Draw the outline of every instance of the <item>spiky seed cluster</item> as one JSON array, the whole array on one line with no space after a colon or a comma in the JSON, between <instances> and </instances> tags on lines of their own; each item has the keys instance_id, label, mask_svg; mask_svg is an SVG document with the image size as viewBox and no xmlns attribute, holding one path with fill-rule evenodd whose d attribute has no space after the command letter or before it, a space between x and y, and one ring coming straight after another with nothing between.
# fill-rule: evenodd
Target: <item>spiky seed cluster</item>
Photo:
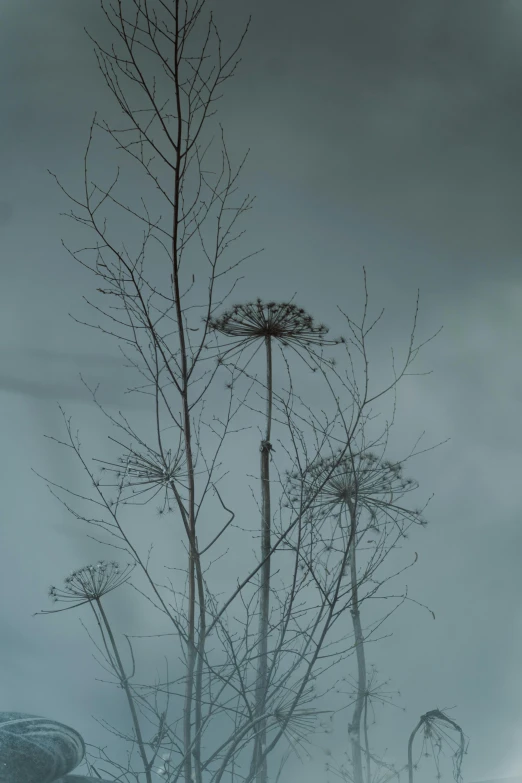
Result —
<instances>
[{"instance_id":1,"label":"spiky seed cluster","mask_svg":"<svg viewBox=\"0 0 522 783\"><path fill-rule=\"evenodd\" d=\"M147 454L141 454L126 446L128 452L125 456L118 458L117 462L113 463L102 460L96 460L104 465L101 470L115 473L118 484L106 484L102 486L117 486L121 488L132 488L132 495L137 496L149 491L156 490L152 497L156 496L162 489L168 489L174 481L181 485L187 474L185 469L186 459L183 451L179 451L173 456L170 449L165 453L164 457L160 454L147 447Z\"/></svg>"},{"instance_id":2,"label":"spiky seed cluster","mask_svg":"<svg viewBox=\"0 0 522 783\"><path fill-rule=\"evenodd\" d=\"M415 480L402 478L402 465L388 461L382 461L372 452L363 452L354 456L353 463L351 457L345 456L339 461L335 457L323 458L310 467L303 476L296 474L289 474L290 487L294 494L302 488L307 498L313 498L314 511L319 511L326 515L349 506L352 502L367 509L373 518L378 507L393 507L390 496L404 493L419 487Z\"/></svg>"},{"instance_id":3,"label":"spiky seed cluster","mask_svg":"<svg viewBox=\"0 0 522 783\"><path fill-rule=\"evenodd\" d=\"M298 343L302 345L318 345L337 344L340 340L326 340L325 336L329 330L324 324L316 325L312 317L306 313L304 309L290 303L278 303L272 302L264 303L259 298L254 302L236 305L218 318L210 320L209 324L212 329L234 338L239 338L244 342L249 342L260 338L271 337L281 341L285 344Z\"/></svg>"},{"instance_id":4,"label":"spiky seed cluster","mask_svg":"<svg viewBox=\"0 0 522 783\"><path fill-rule=\"evenodd\" d=\"M391 698L394 694L401 695L399 691L389 691L384 688L389 684L389 680L377 681L378 670L373 665L367 679L367 684L364 694L367 701L373 708L373 702L376 701L384 705L396 706ZM354 678L349 675L343 680L348 681L353 685L354 689L351 694L356 698L358 690L358 683ZM398 708L404 711L406 708Z\"/></svg>"},{"instance_id":5,"label":"spiky seed cluster","mask_svg":"<svg viewBox=\"0 0 522 783\"><path fill-rule=\"evenodd\" d=\"M99 561L95 566L89 565L71 572L64 580L65 587L61 590L53 586L49 588L48 594L55 603L61 601L70 603L75 602L75 606L98 600L124 583L128 581L131 572L136 565L129 563L122 572L118 563L114 561Z\"/></svg>"},{"instance_id":6,"label":"spiky seed cluster","mask_svg":"<svg viewBox=\"0 0 522 783\"><path fill-rule=\"evenodd\" d=\"M284 732L288 741L293 745L292 739L300 745L310 733L314 731L317 717L323 711L312 708L303 708L304 704L312 702L316 696L312 687L307 687L301 696L298 707L291 711L291 706L293 702L294 694L290 693L273 711L273 716L279 725L283 726L286 720L289 719Z\"/></svg>"},{"instance_id":7,"label":"spiky seed cluster","mask_svg":"<svg viewBox=\"0 0 522 783\"><path fill-rule=\"evenodd\" d=\"M180 474L180 467L183 461L182 457L178 455L174 460L170 449L165 453L165 461L149 459L145 456L137 454L126 459L120 457L120 463L125 465L125 473L129 481L135 484L156 484L161 486L165 486L176 480Z\"/></svg>"}]
</instances>

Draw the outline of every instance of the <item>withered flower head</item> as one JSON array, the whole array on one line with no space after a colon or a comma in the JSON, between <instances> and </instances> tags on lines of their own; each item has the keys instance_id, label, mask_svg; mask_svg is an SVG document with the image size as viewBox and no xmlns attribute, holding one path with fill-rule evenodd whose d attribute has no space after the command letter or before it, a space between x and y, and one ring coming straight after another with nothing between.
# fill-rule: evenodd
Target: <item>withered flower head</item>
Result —
<instances>
[{"instance_id":1,"label":"withered flower head","mask_svg":"<svg viewBox=\"0 0 522 783\"><path fill-rule=\"evenodd\" d=\"M401 464L379 459L373 452L362 452L351 457L346 455L340 459L335 457L322 458L308 468L303 475L295 473L289 475L290 492L294 497L302 488L305 501L311 502L314 512L324 517L337 511L350 510L350 506L364 507L374 520L378 511L400 511L411 517L419 517L420 512L407 510L393 504L393 496L401 496L418 487L417 481L403 478Z\"/></svg>"},{"instance_id":2,"label":"withered flower head","mask_svg":"<svg viewBox=\"0 0 522 783\"><path fill-rule=\"evenodd\" d=\"M50 613L80 606L93 601L98 601L105 595L128 581L135 564L129 563L122 572L118 563L114 561L100 561L95 565L89 565L71 572L64 580L64 589L59 589L53 586L49 588L48 594L54 603L59 602L74 603L74 606L68 606L63 609L43 611L39 613Z\"/></svg>"},{"instance_id":3,"label":"withered flower head","mask_svg":"<svg viewBox=\"0 0 522 783\"><path fill-rule=\"evenodd\" d=\"M442 711L438 709L434 709L421 716L419 723L410 736L410 747L417 732L422 725L423 731L423 742L421 755L426 757L433 756L437 772L436 776L439 780L442 776L440 772L440 756L443 752L443 745L447 746L452 751L454 778L457 783L462 781L461 769L463 758L467 750L466 736L459 724L450 718ZM457 739L452 735L457 734Z\"/></svg>"},{"instance_id":4,"label":"withered flower head","mask_svg":"<svg viewBox=\"0 0 522 783\"><path fill-rule=\"evenodd\" d=\"M367 683L365 691L365 699L367 704L373 709L373 703L378 702L384 705L389 705L405 711L405 708L400 707L394 703L391 697L396 694L400 696L400 691L390 691L385 689L389 683L389 679L382 681L378 681L378 672L375 666L372 666L369 674L367 677ZM350 694L353 698L350 705L355 703L358 697L358 681L349 675L344 679L353 685L353 690Z\"/></svg>"},{"instance_id":5,"label":"withered flower head","mask_svg":"<svg viewBox=\"0 0 522 783\"><path fill-rule=\"evenodd\" d=\"M210 320L209 324L212 329L233 338L239 339L242 345L261 338L271 338L281 341L282 345L321 346L340 343L341 339L328 339L324 336L330 331L324 324L315 324L312 316L308 315L305 310L291 303L278 303L272 302L264 303L259 298L254 302L236 305L219 317Z\"/></svg>"},{"instance_id":6,"label":"withered flower head","mask_svg":"<svg viewBox=\"0 0 522 783\"><path fill-rule=\"evenodd\" d=\"M298 703L293 710L291 709L295 698L295 694L291 690L273 710L272 715L278 725L282 727L286 724L284 731L285 737L296 753L300 757L296 745L303 747L302 743L310 733L313 733L315 729L317 716L330 711L326 710L318 710L311 707L307 708L303 706L310 703L315 700L315 692L313 686L307 686L302 693Z\"/></svg>"},{"instance_id":7,"label":"withered flower head","mask_svg":"<svg viewBox=\"0 0 522 783\"><path fill-rule=\"evenodd\" d=\"M180 487L185 487L184 482L187 476L186 465L186 458L184 452L179 448L174 456L169 448L163 455L146 446L143 454L136 451L130 447L121 445L128 451L125 456L120 457L116 463L98 460L103 466L100 470L115 473L118 483L103 484L99 486L115 486L121 489L130 489L130 496L123 498L121 502L127 502L130 497L136 497L148 492L154 493L144 503L148 502L163 490L165 494L163 510L168 506L167 490L175 483Z\"/></svg>"}]
</instances>

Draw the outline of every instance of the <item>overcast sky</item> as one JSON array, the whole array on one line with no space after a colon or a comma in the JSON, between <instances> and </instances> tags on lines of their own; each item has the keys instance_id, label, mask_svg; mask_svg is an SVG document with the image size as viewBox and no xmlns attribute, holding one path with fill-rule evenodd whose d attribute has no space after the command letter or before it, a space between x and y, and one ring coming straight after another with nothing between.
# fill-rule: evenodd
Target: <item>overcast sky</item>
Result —
<instances>
[{"instance_id":1,"label":"overcast sky","mask_svg":"<svg viewBox=\"0 0 522 783\"><path fill-rule=\"evenodd\" d=\"M522 775L522 503L519 489L522 470L520 402L522 393L522 3L511 0L305 0L223 0L215 14L227 45L237 39L250 11L253 17L237 72L218 108L231 156L237 161L251 148L240 186L257 199L244 224L243 249L265 251L245 265L237 299L291 297L338 332L344 326L336 304L356 320L362 315L363 264L367 269L371 313L387 309L370 345L375 385L390 379L390 345L398 355L407 348L417 291L420 287L419 339L444 329L421 353L419 371L433 369L432 375L406 378L398 390L398 409L389 458L407 453L424 430L423 447L452 440L412 461L407 470L419 481L424 499L436 493L427 510L428 529L413 531L404 562L417 550L420 562L406 574L409 595L434 610L436 620L415 604L403 605L385 628L394 635L372 645L367 658L401 695L395 707L379 711L374 750L404 765L408 735L424 711L447 708L471 740L463 771L465 783ZM69 455L43 436L64 437L59 401L80 431L85 449L95 457L107 453L107 426L77 374L100 387L101 402L145 422L146 403L124 396L127 377L120 368L116 343L70 319L93 320L81 297L92 299L98 282L70 258L60 241L77 248L86 235L59 214L71 206L46 169L55 172L69 192L82 195L83 156L93 112L107 118L115 111L83 27L101 41L111 37L97 2L6 0L0 12L0 238L0 354L2 517L0 537L2 708L55 717L79 730L88 743L110 745L111 738L93 718L116 724L127 719L121 692L96 680L106 676L91 657L94 650L78 618L90 623L87 612L34 618L31 613L49 607L46 591L71 569L109 555L53 497L31 468L66 486L82 487L83 475ZM149 620L128 589L109 598L119 633L138 633ZM102 176L117 165L107 142L96 151L92 173ZM287 768L304 783L316 782L327 758L318 752L315 766ZM340 764L347 731L341 716L331 754ZM150 524L135 533L145 549L159 523L152 510ZM443 780L451 780L451 763L446 759Z\"/></svg>"}]
</instances>

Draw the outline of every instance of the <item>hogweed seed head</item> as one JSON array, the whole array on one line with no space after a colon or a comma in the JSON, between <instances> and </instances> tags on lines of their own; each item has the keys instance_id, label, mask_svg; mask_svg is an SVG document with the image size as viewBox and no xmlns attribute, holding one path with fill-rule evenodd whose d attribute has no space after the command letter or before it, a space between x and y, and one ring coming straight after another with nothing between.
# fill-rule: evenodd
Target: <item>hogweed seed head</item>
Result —
<instances>
[{"instance_id":1,"label":"hogweed seed head","mask_svg":"<svg viewBox=\"0 0 522 783\"><path fill-rule=\"evenodd\" d=\"M264 303L259 298L254 302L236 305L217 318L210 319L210 328L232 338L236 338L244 344L262 338L271 338L281 341L284 345L297 344L303 346L322 346L341 343L341 339L326 339L328 329L323 323L316 325L312 317L302 309L291 303L278 303L272 302Z\"/></svg>"},{"instance_id":2,"label":"hogweed seed head","mask_svg":"<svg viewBox=\"0 0 522 783\"><path fill-rule=\"evenodd\" d=\"M311 503L315 512L327 516L336 511L348 509L352 503L366 508L374 520L377 510L386 508L394 510L393 496L400 495L417 488L418 484L413 479L403 479L401 464L381 460L371 452L361 452L352 456L344 456L340 461L337 457L320 458L302 474L293 473L288 476L289 493L298 489L303 491L304 499ZM406 512L409 516L420 517L420 510ZM291 497L292 502L297 502L297 497Z\"/></svg>"},{"instance_id":3,"label":"hogweed seed head","mask_svg":"<svg viewBox=\"0 0 522 783\"><path fill-rule=\"evenodd\" d=\"M154 484L162 486L167 485L185 475L182 469L185 460L179 454L172 458L171 449L165 453L165 460L158 454L150 449L148 455L141 454L129 448L127 456L119 458L117 463L104 462L109 466L101 469L113 472L121 479L120 484L111 486L150 485Z\"/></svg>"},{"instance_id":4,"label":"hogweed seed head","mask_svg":"<svg viewBox=\"0 0 522 783\"><path fill-rule=\"evenodd\" d=\"M280 727L285 726L284 731L287 740L299 756L296 744L306 751L302 744L308 735L314 731L318 716L331 711L325 710L319 710L311 706L305 707L315 700L315 677L305 688L300 697L298 704L292 709L295 697L293 692L289 691L278 705L272 708L272 716Z\"/></svg>"},{"instance_id":5,"label":"hogweed seed head","mask_svg":"<svg viewBox=\"0 0 522 783\"><path fill-rule=\"evenodd\" d=\"M117 487L121 490L128 489L133 497L149 492L153 493L151 499L164 489L165 497L163 505L163 512L169 506L168 502L167 491L174 483L184 488L187 477L186 458L182 449L178 449L174 456L170 449L162 454L146 446L146 453L140 453L128 446L124 446L127 452L125 456L118 458L117 463L112 463L99 459L95 461L102 463L101 471L114 473L117 481L111 484L104 484L99 486L112 487ZM121 501L126 503L130 495Z\"/></svg>"},{"instance_id":6,"label":"hogweed seed head","mask_svg":"<svg viewBox=\"0 0 522 783\"><path fill-rule=\"evenodd\" d=\"M54 603L61 602L75 604L64 608L73 608L94 601L98 601L105 595L128 581L131 571L135 568L135 563L128 563L124 570L120 572L120 565L114 561L100 561L95 565L89 565L70 572L64 580L64 589L59 589L52 585L47 592ZM49 610L41 613L50 613L64 610Z\"/></svg>"}]
</instances>

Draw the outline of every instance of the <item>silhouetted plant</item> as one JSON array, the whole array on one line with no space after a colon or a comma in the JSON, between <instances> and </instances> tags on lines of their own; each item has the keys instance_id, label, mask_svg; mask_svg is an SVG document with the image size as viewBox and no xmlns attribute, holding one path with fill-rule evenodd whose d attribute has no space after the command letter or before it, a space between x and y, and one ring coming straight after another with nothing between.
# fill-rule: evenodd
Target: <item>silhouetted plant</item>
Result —
<instances>
[{"instance_id":1,"label":"silhouetted plant","mask_svg":"<svg viewBox=\"0 0 522 783\"><path fill-rule=\"evenodd\" d=\"M444 744L452 750L453 768L456 783L461 783L462 779L461 768L464 756L467 751L464 733L459 725L440 710L434 709L421 716L409 739L408 746L408 759L409 783L413 783L413 770L418 768L419 762L413 764L413 743L418 730L423 728L423 741L420 756L433 756L436 769L436 779L440 780L442 776L439 761ZM448 732L449 728L459 736L457 741Z\"/></svg>"},{"instance_id":2,"label":"silhouetted plant","mask_svg":"<svg viewBox=\"0 0 522 783\"><path fill-rule=\"evenodd\" d=\"M262 497L261 524L261 561L259 627L258 636L258 669L256 691L256 716L260 717L265 710L268 670L268 635L270 584L271 518L270 475L272 412L273 402L272 341L279 341L282 346L290 346L302 356L299 349L304 349L309 356L319 359L311 347L338 344L341 340L328 340L325 336L329 329L323 324L315 325L313 318L303 309L290 302L282 303L269 302L264 304L259 297L255 302L236 305L218 317L210 320L210 328L232 338L233 345L219 355L220 363L243 351L249 344L259 340L264 340L266 355L266 414L265 435L261 442L261 493ZM256 740L252 761L251 770L258 770L256 777L258 783L267 783L266 757L261 761L262 748L266 743L266 722L262 721Z\"/></svg>"},{"instance_id":3,"label":"silhouetted plant","mask_svg":"<svg viewBox=\"0 0 522 783\"><path fill-rule=\"evenodd\" d=\"M209 325L213 329L233 339L233 345L219 355L223 361L226 356L232 356L241 351L250 343L263 338L278 340L283 345L297 349L305 347L308 353L318 358L313 346L335 345L344 342L344 337L333 339L325 337L330 330L323 324L315 324L313 317L291 302L277 303L273 302L263 303L259 297L255 302L235 305L218 317L210 319Z\"/></svg>"},{"instance_id":4,"label":"silhouetted plant","mask_svg":"<svg viewBox=\"0 0 522 783\"><path fill-rule=\"evenodd\" d=\"M134 498L152 491L152 496L142 501L144 505L163 491L164 496L161 513L170 508L168 493L169 489L180 498L180 490L188 490L188 477L186 457L180 444L175 454L169 449L164 452L157 452L143 443L144 454L111 438L115 442L122 446L127 452L126 456L119 457L116 463L98 459L93 460L102 464L101 471L114 473L119 482L99 485L106 487L117 487L120 492L130 487L131 495L126 497L122 495L120 502L124 503L129 502L129 497ZM132 502L139 504L137 500Z\"/></svg>"},{"instance_id":5,"label":"silhouetted plant","mask_svg":"<svg viewBox=\"0 0 522 783\"><path fill-rule=\"evenodd\" d=\"M320 521L332 516L338 518L337 529L342 543L337 551L343 556L343 570L350 574L350 612L353 624L358 671L357 697L352 718L348 728L351 745L354 783L363 783L362 745L361 740L361 722L367 703L368 688L364 639L360 616L359 585L375 573L376 565L367 570L362 579L358 576L356 558L358 545L369 528L381 535L381 547L387 523L391 519L399 530L399 536L404 537L404 519L415 521L422 525L426 524L417 510L412 511L393 502L394 495L402 495L418 487L417 482L403 477L401 463L380 459L370 450L320 459L301 473L289 473L289 494L296 500L313 496L312 511L307 519L312 526L311 535L317 539L320 534ZM356 527L362 510L368 511L370 522L362 532ZM370 783L370 757L367 739L367 726L365 721L367 776L367 783ZM328 543L324 549L329 556L334 547L333 543ZM385 522L380 526L379 517L385 514ZM314 563L315 559L310 553L309 561Z\"/></svg>"},{"instance_id":6,"label":"silhouetted plant","mask_svg":"<svg viewBox=\"0 0 522 783\"><path fill-rule=\"evenodd\" d=\"M399 706L393 702L391 697L396 693L400 696L400 691L394 692L385 689L390 680L377 681L377 669L372 666L367 681L367 685L364 695L364 707L362 719L363 725L364 745L361 750L365 757L365 775L366 783L386 783L395 778L400 783L400 773L408 768L406 763L402 768L397 768L395 764L385 761L384 757L376 755L370 751L369 735L369 725L368 718L370 709L373 715L372 726L376 721L374 703L379 703L386 706L392 706L405 712L405 708ZM331 761L326 764L326 772L331 772L344 781L355 781L353 758L353 748L349 752L344 753L348 761L337 768ZM347 709L359 700L359 682L348 674L343 680L352 682L355 690L348 692L339 689L339 693L348 694L354 698L346 705Z\"/></svg>"},{"instance_id":7,"label":"silhouetted plant","mask_svg":"<svg viewBox=\"0 0 522 783\"><path fill-rule=\"evenodd\" d=\"M54 586L50 587L48 593L53 602L77 602L72 606L68 606L63 609L55 610L43 610L38 613L45 614L52 613L66 609L75 608L84 604L100 601L102 597L128 581L135 564L128 564L124 570L120 572L120 565L115 561L99 561L95 566L91 565L72 571L64 580L64 589L59 589Z\"/></svg>"},{"instance_id":8,"label":"silhouetted plant","mask_svg":"<svg viewBox=\"0 0 522 783\"><path fill-rule=\"evenodd\" d=\"M64 589L59 589L53 586L49 587L49 596L53 602L75 603L62 609L44 610L35 614L47 614L59 612L86 604L90 605L96 619L107 655L106 661L119 676L120 684L125 692L135 731L138 748L148 781L150 780L150 772L154 760L148 761L140 724L130 684L135 672L134 657L130 646L133 664L132 674L127 675L110 625L101 601L102 597L128 581L135 564L129 563L122 572L117 561L101 561L94 565L89 565L71 572L64 580ZM109 648L105 634L107 634L112 651Z\"/></svg>"},{"instance_id":9,"label":"silhouetted plant","mask_svg":"<svg viewBox=\"0 0 522 783\"><path fill-rule=\"evenodd\" d=\"M426 524L418 510L412 510L393 503L393 498L415 490L420 486L415 480L403 477L403 467L401 463L380 459L374 452L364 451L360 453L321 458L306 468L302 474L295 472L289 474L290 490L303 488L305 495L313 496L314 519L327 517L335 513L350 513L350 505L357 511L364 509L368 512L371 522L375 523L380 512L390 519L392 513L396 512L421 525Z\"/></svg>"},{"instance_id":10,"label":"silhouetted plant","mask_svg":"<svg viewBox=\"0 0 522 783\"><path fill-rule=\"evenodd\" d=\"M136 773L117 764L116 780L139 774L152 783L153 763L159 753L172 753L160 769L174 782L183 777L186 783L220 783L224 776L265 783L268 757L284 736L290 746L303 740L317 711L308 705L310 680L352 653L344 638L330 641L341 614L353 605L343 577L357 529L353 522L340 553L330 546L330 557L338 559L328 577L318 582L314 569L322 564L307 560L303 528L320 531L328 503L324 494L335 491L316 456L344 442L350 454L369 404L396 386L421 346L413 347L418 304L404 368L384 390L369 396L365 338L375 324L365 325L368 295L364 270L364 312L360 328L346 315L353 338L329 340L327 328L291 302L249 302L214 318L238 282L218 292L224 277L254 252L222 269L221 256L243 232L235 233L235 221L253 206L251 196L231 202L244 161L233 170L223 135L217 173L207 168L200 134L213 109L219 87L233 75L248 24L231 54L226 57L211 13L200 38L195 32L206 0L109 4L101 0L102 11L117 35L116 44L106 49L94 41L100 71L130 127L114 128L93 118L83 165L84 182L80 199L65 193L81 211L68 216L95 233L94 242L82 242L82 250L67 252L96 277L100 297L110 297L108 308L90 305L109 322L93 326L137 355L125 357L145 381L130 392L148 395L153 422L150 445L138 436L122 412L113 417L92 397L104 415L130 441L117 461L99 460L103 471L117 475L114 485L96 479L63 410L67 439L58 442L79 461L88 478L91 495L78 494L48 479L48 485L72 515L106 534L101 543L128 552L143 574L150 596L133 586L174 627L169 636L166 681L150 685L131 684L121 660L100 599L125 580L113 567L105 569L104 581L88 585L91 572L74 576L67 589L51 593L51 598L68 601L80 588L94 612L107 653L107 661L125 691L135 730L132 736L118 735L139 749L143 769ZM239 354L261 340L266 347L266 426L261 443L262 531L261 562L254 567L237 557L235 513L218 490L221 451L236 415L248 403L234 392L234 378L246 373L245 364L234 364ZM169 569L187 539L187 589L152 578L148 556L142 556L122 522L122 507L139 497L145 504L164 492L160 513L175 506L182 519L166 549ZM118 173L109 188L93 183L87 171L94 128L105 132L138 166L161 203L157 218L151 215L143 199L137 209L121 203L115 195ZM283 399L273 391L272 348L293 349L312 371L321 373L335 413L324 424L308 409L314 447L312 454L292 405L304 403L292 387ZM306 498L281 515L280 530L271 515L270 466L278 471L271 440L273 408L282 413L288 440L281 445L304 480ZM350 344L365 358L363 394L343 386L356 410L353 426L346 423L343 407L331 384L344 377L334 361L323 358L324 347L344 342L351 367ZM398 473L382 467L381 478L361 466L353 497L349 490L346 505L396 514L390 492L397 491ZM233 534L233 589L223 598L207 580L215 546L226 531ZM120 209L137 220L144 233L134 258L107 227L106 207ZM224 410L205 422L203 413L214 378L224 365L229 372ZM291 549L296 554L288 570L288 581L280 591L270 587L270 558ZM202 364L219 333L229 338L213 368ZM167 261L162 265L154 261L151 276L145 272L146 248L151 239ZM152 742L144 742L139 720L152 714L159 726ZM268 672L268 599L281 610L276 622L270 618L270 638L275 640ZM95 508L94 516L76 509L57 495L55 488ZM168 671L169 660L182 660L182 675L172 680ZM299 603L303 589L317 589L318 601ZM180 737L169 721L169 710L179 708ZM209 243L202 225L209 216L215 229ZM224 660L216 664L211 654L219 641ZM232 633L227 624L229 610L241 629ZM203 293L203 300L186 300L193 287ZM106 497L106 487L117 487L117 499ZM148 77L149 60L156 58L157 71ZM145 103L137 108L134 94L136 86ZM210 514L204 506L210 494L215 503ZM158 693L166 697L165 709L158 708ZM250 630L254 618L260 622L257 636ZM190 47L193 39L201 45L194 57ZM250 674L255 668L254 709ZM186 248L193 239L197 249L191 255ZM211 435L203 445L201 428ZM215 741L214 726L225 736ZM340 422L342 438L332 434ZM291 379L286 351L281 351ZM163 95L162 76L169 82ZM213 61L208 50L216 43ZM260 572L260 589L253 583ZM259 613L254 603L259 592Z\"/></svg>"}]
</instances>

